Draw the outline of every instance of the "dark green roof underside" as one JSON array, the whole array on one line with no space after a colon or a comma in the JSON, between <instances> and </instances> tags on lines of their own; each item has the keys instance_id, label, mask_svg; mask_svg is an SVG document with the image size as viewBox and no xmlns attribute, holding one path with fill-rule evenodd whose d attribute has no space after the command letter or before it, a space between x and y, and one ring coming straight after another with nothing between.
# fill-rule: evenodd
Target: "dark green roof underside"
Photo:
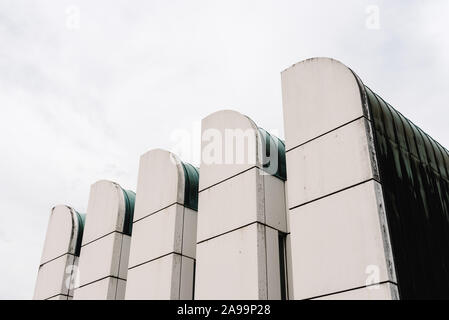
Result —
<instances>
[{"instance_id":1,"label":"dark green roof underside","mask_svg":"<svg viewBox=\"0 0 449 320\"><path fill-rule=\"evenodd\" d=\"M125 207L125 219L123 229L123 233L127 235L131 235L132 233L132 228L134 211L136 194L133 191L127 190L122 189L124 195Z\"/></svg>"},{"instance_id":2,"label":"dark green roof underside","mask_svg":"<svg viewBox=\"0 0 449 320\"><path fill-rule=\"evenodd\" d=\"M262 153L263 157L262 161L264 170L270 174L275 176L284 181L285 181L287 177L286 172L285 144L282 140L273 135L272 135L262 128L259 127L258 129L261 136L263 140L262 143ZM273 164L270 159L276 158L277 163L275 168L270 168ZM272 145L276 147L275 149L276 155L271 155L271 151Z\"/></svg>"},{"instance_id":3,"label":"dark green roof underside","mask_svg":"<svg viewBox=\"0 0 449 320\"><path fill-rule=\"evenodd\" d=\"M403 299L449 298L449 155L448 151L367 87L362 87L362 96L365 88L371 118L373 123L375 147L384 197L400 296Z\"/></svg>"},{"instance_id":4,"label":"dark green roof underside","mask_svg":"<svg viewBox=\"0 0 449 320\"><path fill-rule=\"evenodd\" d=\"M184 202L184 206L193 210L196 211L198 210L198 199L199 177L199 170L190 164L186 163L182 163L184 172L185 182Z\"/></svg>"},{"instance_id":5,"label":"dark green roof underside","mask_svg":"<svg viewBox=\"0 0 449 320\"><path fill-rule=\"evenodd\" d=\"M85 214L81 214L75 211L76 217L77 215L78 225L78 230L76 242L75 253L73 253L77 256L81 255L80 254L82 242L83 235L85 222L86 215Z\"/></svg>"}]
</instances>

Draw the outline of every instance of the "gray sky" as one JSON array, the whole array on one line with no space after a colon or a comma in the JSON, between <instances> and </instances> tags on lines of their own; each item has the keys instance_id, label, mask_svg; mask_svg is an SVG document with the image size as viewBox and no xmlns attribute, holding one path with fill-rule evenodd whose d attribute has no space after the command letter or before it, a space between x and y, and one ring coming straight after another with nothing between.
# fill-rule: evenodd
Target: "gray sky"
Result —
<instances>
[{"instance_id":1,"label":"gray sky","mask_svg":"<svg viewBox=\"0 0 449 320\"><path fill-rule=\"evenodd\" d=\"M283 135L280 72L294 63L315 56L328 56L338 59L353 69L367 85L444 145L449 148L448 110L449 92L449 1L377 0L239 1L170 1L164 0L129 1L0 0L0 248L2 280L0 284L0 298L31 298L51 207L57 204L69 204L82 213L86 209L90 185L101 178L116 181L126 188L135 189L139 156L150 149L160 147L180 153L178 135L184 132L188 138L181 142L189 147L180 154L184 159L196 162L199 141L195 135L200 119L222 108L234 109L250 116L258 125ZM379 10L378 26L375 18L376 6Z\"/></svg>"}]
</instances>

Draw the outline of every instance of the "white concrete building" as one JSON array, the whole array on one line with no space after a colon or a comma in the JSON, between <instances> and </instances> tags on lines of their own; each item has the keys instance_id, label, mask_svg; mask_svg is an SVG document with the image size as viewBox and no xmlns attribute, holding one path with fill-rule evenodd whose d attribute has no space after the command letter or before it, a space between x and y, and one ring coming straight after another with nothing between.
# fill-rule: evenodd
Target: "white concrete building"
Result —
<instances>
[{"instance_id":1,"label":"white concrete building","mask_svg":"<svg viewBox=\"0 0 449 320\"><path fill-rule=\"evenodd\" d=\"M396 278L383 198L373 140L372 124L358 84L358 80L351 70L333 59L320 58L303 61L282 72L282 85L288 180L288 201L291 241L294 299L324 298L329 299L394 299L398 297Z\"/></svg>"},{"instance_id":2,"label":"white concrete building","mask_svg":"<svg viewBox=\"0 0 449 320\"><path fill-rule=\"evenodd\" d=\"M40 264L35 288L34 299L68 300L73 298L73 289L76 282L77 270L82 238L83 237L84 215L80 214L73 209L67 206L60 205L52 208L47 229L45 242Z\"/></svg>"},{"instance_id":3,"label":"white concrete building","mask_svg":"<svg viewBox=\"0 0 449 320\"><path fill-rule=\"evenodd\" d=\"M211 114L202 121L202 153L200 171L197 246L197 260L195 280L195 299L280 299L286 297L285 236L287 229L284 186L285 170L283 142L258 128L251 119L235 111L226 110ZM271 150L271 158L266 158L267 150Z\"/></svg>"},{"instance_id":4,"label":"white concrete building","mask_svg":"<svg viewBox=\"0 0 449 320\"><path fill-rule=\"evenodd\" d=\"M131 247L126 294L126 299L193 299L193 289L196 249L197 215L198 195L198 170L190 164L184 163L175 155L165 150L157 149L148 152L141 156L139 171Z\"/></svg>"},{"instance_id":5,"label":"white concrete building","mask_svg":"<svg viewBox=\"0 0 449 320\"><path fill-rule=\"evenodd\" d=\"M119 185L113 182L103 180L95 183L91 186L80 258L79 269L79 282L75 290L74 299L124 299L125 294L132 225L135 196L134 192L122 189Z\"/></svg>"},{"instance_id":6,"label":"white concrete building","mask_svg":"<svg viewBox=\"0 0 449 320\"><path fill-rule=\"evenodd\" d=\"M281 73L285 139L285 143L257 126L251 119L235 111L227 110L215 112L202 120L200 171L168 151L157 149L141 155L134 212L134 194L109 181L100 181L92 185L84 230L84 217L71 208L60 205L52 209L34 295L35 299L258 299L433 299L449 298L449 151L428 135L366 86L354 72L340 62L327 58L313 58L294 65Z\"/></svg>"}]
</instances>

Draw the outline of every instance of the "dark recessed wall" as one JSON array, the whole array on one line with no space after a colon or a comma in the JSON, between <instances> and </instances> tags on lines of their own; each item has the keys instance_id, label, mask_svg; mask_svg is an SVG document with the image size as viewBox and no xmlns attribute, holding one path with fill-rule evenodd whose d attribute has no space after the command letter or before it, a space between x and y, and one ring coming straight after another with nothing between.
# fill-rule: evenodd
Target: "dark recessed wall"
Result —
<instances>
[{"instance_id":1,"label":"dark recessed wall","mask_svg":"<svg viewBox=\"0 0 449 320\"><path fill-rule=\"evenodd\" d=\"M449 299L449 152L368 88L365 87L375 135L375 144L389 227L400 295L401 299Z\"/></svg>"}]
</instances>

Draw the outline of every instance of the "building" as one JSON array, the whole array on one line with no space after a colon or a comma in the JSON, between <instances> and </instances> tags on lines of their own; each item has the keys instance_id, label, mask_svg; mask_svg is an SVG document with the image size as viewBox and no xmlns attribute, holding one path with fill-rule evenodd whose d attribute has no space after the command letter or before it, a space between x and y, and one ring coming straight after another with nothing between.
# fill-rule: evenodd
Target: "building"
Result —
<instances>
[{"instance_id":1,"label":"building","mask_svg":"<svg viewBox=\"0 0 449 320\"><path fill-rule=\"evenodd\" d=\"M449 152L367 87L353 71L339 62L329 58L315 58L298 63L281 73L282 84L285 142L258 127L251 119L235 111L225 110L211 114L202 121L201 164L199 170L166 151L153 149L141 157L135 207L134 194L111 182L99 182L93 185L85 221L75 210L67 207L52 210L35 292L35 299L311 299L400 299L449 298Z\"/></svg>"}]
</instances>

